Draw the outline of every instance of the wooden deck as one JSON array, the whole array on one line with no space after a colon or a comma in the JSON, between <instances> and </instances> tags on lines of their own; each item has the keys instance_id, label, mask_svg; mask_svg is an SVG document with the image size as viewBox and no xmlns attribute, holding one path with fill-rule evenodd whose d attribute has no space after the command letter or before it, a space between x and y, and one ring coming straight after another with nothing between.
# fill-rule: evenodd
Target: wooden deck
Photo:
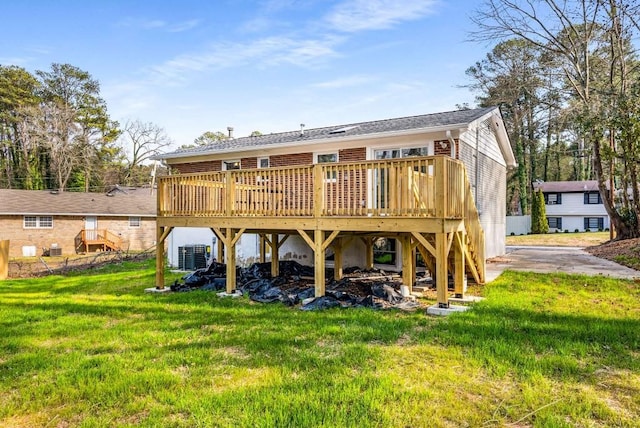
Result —
<instances>
[{"instance_id":1,"label":"wooden deck","mask_svg":"<svg viewBox=\"0 0 640 428\"><path fill-rule=\"evenodd\" d=\"M76 251L89 252L90 250L111 251L120 251L122 246L122 241L120 237L107 229L82 229L80 233L76 237L75 241L76 245Z\"/></svg>"},{"instance_id":2,"label":"wooden deck","mask_svg":"<svg viewBox=\"0 0 640 428\"><path fill-rule=\"evenodd\" d=\"M260 235L276 256L272 263L272 273L277 275L277 256L279 247L289 235L300 235L314 251L316 296L324 295L324 253L332 245L336 254L334 265L337 279L342 275L342 249L352 238L362 239L367 248L367 265L373 265L373 241L379 237L395 237L403 249L403 282L411 288L415 279L415 251L419 252L436 280L439 305L448 306L448 274L452 274L457 295L461 295L467 274L479 283L483 283L485 274L484 237L464 164L445 156L437 156L347 163L332 163L280 168L241 170L177 175L159 178L158 190L157 242L162 243L174 227L209 227L224 245L228 291L235 289L235 246L242 233L255 233ZM163 246L159 244L157 260L157 287L164 287L163 267L164 261Z\"/></svg>"}]
</instances>

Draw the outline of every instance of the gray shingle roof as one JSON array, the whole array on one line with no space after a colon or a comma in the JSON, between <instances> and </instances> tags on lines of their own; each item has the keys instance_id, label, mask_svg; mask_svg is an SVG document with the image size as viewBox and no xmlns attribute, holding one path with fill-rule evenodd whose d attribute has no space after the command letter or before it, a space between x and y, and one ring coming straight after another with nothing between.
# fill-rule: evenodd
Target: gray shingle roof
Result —
<instances>
[{"instance_id":1,"label":"gray shingle roof","mask_svg":"<svg viewBox=\"0 0 640 428\"><path fill-rule=\"evenodd\" d=\"M587 180L585 181L561 181L539 182L533 184L534 189L539 189L543 192L572 193L578 193L588 191L598 191L598 184L596 180Z\"/></svg>"},{"instance_id":2,"label":"gray shingle roof","mask_svg":"<svg viewBox=\"0 0 640 428\"><path fill-rule=\"evenodd\" d=\"M175 151L157 156L158 159L167 159L188 156L194 156L221 151L239 151L258 148L266 146L273 146L307 142L342 137L425 129L457 125L465 126L492 111L498 107L487 107L483 108L453 111L390 119L340 125L312 129L298 130L279 133L228 139L220 141L210 145L185 149L179 149Z\"/></svg>"},{"instance_id":3,"label":"gray shingle roof","mask_svg":"<svg viewBox=\"0 0 640 428\"><path fill-rule=\"evenodd\" d=\"M150 189L131 189L125 188L124 191L112 192L112 196L102 193L57 192L33 190L0 189L0 215L84 215L107 216L127 216L156 217L156 197L155 190L152 195Z\"/></svg>"}]
</instances>

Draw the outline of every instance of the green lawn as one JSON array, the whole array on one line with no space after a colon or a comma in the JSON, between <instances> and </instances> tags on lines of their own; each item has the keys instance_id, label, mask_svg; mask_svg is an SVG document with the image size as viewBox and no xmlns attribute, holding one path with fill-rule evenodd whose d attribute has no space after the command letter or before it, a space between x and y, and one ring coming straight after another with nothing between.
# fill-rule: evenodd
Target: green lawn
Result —
<instances>
[{"instance_id":1,"label":"green lawn","mask_svg":"<svg viewBox=\"0 0 640 428\"><path fill-rule=\"evenodd\" d=\"M179 426L189 427L230 426L325 426L329 427L408 426L636 426L640 417L640 295L637 283L601 278L507 272L483 290L486 299L471 311L446 318L429 317L422 312L411 313L357 309L304 312L279 305L252 304L248 299L221 299L209 291L150 296L142 291L154 283L152 261L80 275L0 282L0 426L32 427Z\"/></svg>"}]
</instances>

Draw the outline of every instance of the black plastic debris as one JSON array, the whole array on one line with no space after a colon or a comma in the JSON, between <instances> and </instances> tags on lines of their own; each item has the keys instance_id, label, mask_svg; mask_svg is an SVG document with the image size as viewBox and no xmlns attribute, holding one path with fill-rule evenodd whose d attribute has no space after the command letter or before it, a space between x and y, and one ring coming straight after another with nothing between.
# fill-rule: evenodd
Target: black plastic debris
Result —
<instances>
[{"instance_id":1,"label":"black plastic debris","mask_svg":"<svg viewBox=\"0 0 640 428\"><path fill-rule=\"evenodd\" d=\"M312 298L311 302L301 305L301 310L318 310L336 307L364 307L377 309L389 307L411 310L421 306L415 300L404 298L398 290L400 286L399 282L393 283L391 276L380 270L363 270L357 267L345 269L345 275L352 275L337 281L333 280L328 283L323 297L313 298L316 292L313 284L314 268L292 261L279 261L280 276L271 278L271 263L256 263L246 268L237 268L237 289L254 301L262 303L282 303L288 306L293 306ZM177 281L170 287L172 291L180 292L198 290L222 291L226 289L226 265L214 262L206 268L197 270L184 276L182 284Z\"/></svg>"},{"instance_id":2,"label":"black plastic debris","mask_svg":"<svg viewBox=\"0 0 640 428\"><path fill-rule=\"evenodd\" d=\"M322 297L318 297L314 299L310 302L306 304L301 306L300 309L306 311L318 310L327 309L335 307L342 307L341 303L334 297L330 296L324 296Z\"/></svg>"}]
</instances>

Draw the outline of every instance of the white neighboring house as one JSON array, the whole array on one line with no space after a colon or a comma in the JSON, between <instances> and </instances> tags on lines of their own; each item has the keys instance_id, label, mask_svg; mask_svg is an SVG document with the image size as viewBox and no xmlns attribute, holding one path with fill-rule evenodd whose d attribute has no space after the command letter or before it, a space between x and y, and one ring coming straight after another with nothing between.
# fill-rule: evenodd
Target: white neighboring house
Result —
<instances>
[{"instance_id":1,"label":"white neighboring house","mask_svg":"<svg viewBox=\"0 0 640 428\"><path fill-rule=\"evenodd\" d=\"M610 229L610 220L603 204L596 180L587 181L572 181L540 182L534 183L534 190L541 190L544 195L546 214L550 232L559 231L594 231Z\"/></svg>"}]
</instances>

